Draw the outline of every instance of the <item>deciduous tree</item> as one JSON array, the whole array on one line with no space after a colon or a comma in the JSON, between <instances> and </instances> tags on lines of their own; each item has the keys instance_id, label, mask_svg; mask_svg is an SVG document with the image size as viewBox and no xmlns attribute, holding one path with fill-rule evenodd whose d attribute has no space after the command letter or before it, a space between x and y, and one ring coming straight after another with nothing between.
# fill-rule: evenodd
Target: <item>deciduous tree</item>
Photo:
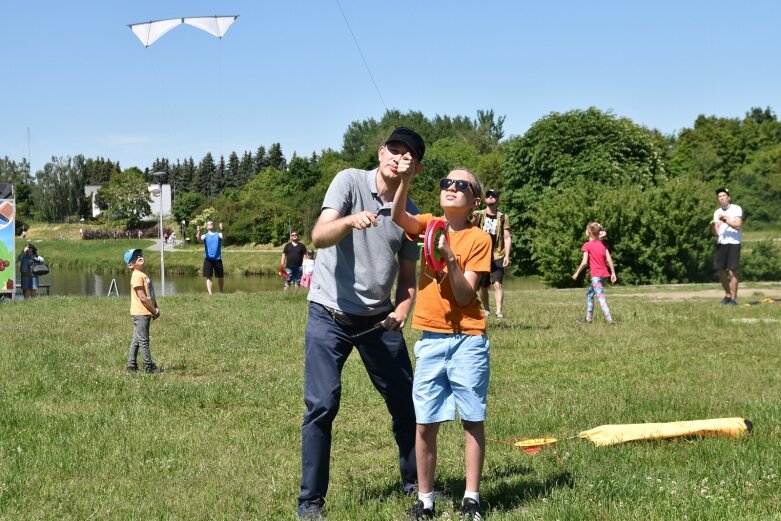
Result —
<instances>
[{"instance_id":1,"label":"deciduous tree","mask_svg":"<svg viewBox=\"0 0 781 521\"><path fill-rule=\"evenodd\" d=\"M631 184L643 189L654 185L666 179L662 159L663 152L658 149L651 132L627 119L593 108L562 113L552 113L538 121L522 137L511 140L504 147L505 194L503 194L504 206L514 220L512 260L520 273L529 274L537 272L533 262L532 231L544 216L539 213L539 204L557 191L580 181L587 181L589 195L595 196L606 187L621 184Z\"/></svg>"},{"instance_id":2,"label":"deciduous tree","mask_svg":"<svg viewBox=\"0 0 781 521\"><path fill-rule=\"evenodd\" d=\"M148 185L143 174L137 169L133 168L114 175L109 183L99 189L96 195L96 201L99 207L107 212L110 218L115 218L127 220L129 226L135 226L145 217L151 214L151 200Z\"/></svg>"}]
</instances>

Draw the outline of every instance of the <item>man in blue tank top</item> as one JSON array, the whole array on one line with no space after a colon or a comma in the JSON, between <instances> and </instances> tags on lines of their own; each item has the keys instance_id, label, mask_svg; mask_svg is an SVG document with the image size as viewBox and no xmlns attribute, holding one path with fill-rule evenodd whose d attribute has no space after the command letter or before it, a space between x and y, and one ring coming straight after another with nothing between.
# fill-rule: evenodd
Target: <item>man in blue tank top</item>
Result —
<instances>
[{"instance_id":1,"label":"man in blue tank top","mask_svg":"<svg viewBox=\"0 0 781 521\"><path fill-rule=\"evenodd\" d=\"M221 255L221 246L224 239L223 234L223 224L219 223L220 233L215 233L214 228L214 224L211 220L206 223L207 232L201 235L199 225L196 229L196 238L200 238L205 247L205 252L202 272L203 276L206 280L206 287L209 294L212 295L212 276L216 275L218 282L220 292L224 291L224 273Z\"/></svg>"}]
</instances>

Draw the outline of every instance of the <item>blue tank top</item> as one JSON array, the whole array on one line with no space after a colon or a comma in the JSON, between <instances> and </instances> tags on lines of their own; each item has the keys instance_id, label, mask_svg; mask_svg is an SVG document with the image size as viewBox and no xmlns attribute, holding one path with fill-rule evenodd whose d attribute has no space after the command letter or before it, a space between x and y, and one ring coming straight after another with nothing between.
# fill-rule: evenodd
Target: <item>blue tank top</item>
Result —
<instances>
[{"instance_id":1,"label":"blue tank top","mask_svg":"<svg viewBox=\"0 0 781 521\"><path fill-rule=\"evenodd\" d=\"M205 258L208 260L221 260L221 243L222 241L218 233L206 233L204 238L205 254Z\"/></svg>"}]
</instances>

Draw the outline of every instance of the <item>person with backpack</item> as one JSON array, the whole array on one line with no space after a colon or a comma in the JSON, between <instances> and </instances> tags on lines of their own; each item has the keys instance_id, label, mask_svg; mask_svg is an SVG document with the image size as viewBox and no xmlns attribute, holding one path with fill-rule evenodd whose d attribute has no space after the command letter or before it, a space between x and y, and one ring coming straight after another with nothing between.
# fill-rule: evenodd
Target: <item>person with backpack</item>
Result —
<instances>
[{"instance_id":1,"label":"person with backpack","mask_svg":"<svg viewBox=\"0 0 781 521\"><path fill-rule=\"evenodd\" d=\"M510 264L510 252L512 243L509 219L506 213L498 211L499 191L490 188L485 195L486 209L475 211L472 217L472 223L480 228L491 236L493 252L490 274L483 276L480 282L480 298L487 318L491 316L490 302L488 295L488 289L492 284L495 291L496 319L503 319L503 290L502 286L505 268Z\"/></svg>"}]
</instances>

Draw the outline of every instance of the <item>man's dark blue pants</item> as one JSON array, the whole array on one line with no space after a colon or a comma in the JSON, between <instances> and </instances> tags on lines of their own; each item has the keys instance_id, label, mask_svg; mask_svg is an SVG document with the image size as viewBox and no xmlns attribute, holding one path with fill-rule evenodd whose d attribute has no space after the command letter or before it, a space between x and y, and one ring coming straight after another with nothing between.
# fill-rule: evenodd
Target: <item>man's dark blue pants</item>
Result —
<instances>
[{"instance_id":1,"label":"man's dark blue pants","mask_svg":"<svg viewBox=\"0 0 781 521\"><path fill-rule=\"evenodd\" d=\"M392 431L399 450L399 461L402 483L416 483L415 435L416 427L412 393L413 371L406 345L401 331L377 330L357 338L350 338L358 332L341 327L322 305L310 302L305 337L305 357L304 398L306 406L302 427L302 473L299 503L324 502L328 489L332 431L332 425L340 406L342 369L353 348L357 348L371 381L384 399L392 420ZM387 314L377 315L377 321L384 319Z\"/></svg>"}]
</instances>

